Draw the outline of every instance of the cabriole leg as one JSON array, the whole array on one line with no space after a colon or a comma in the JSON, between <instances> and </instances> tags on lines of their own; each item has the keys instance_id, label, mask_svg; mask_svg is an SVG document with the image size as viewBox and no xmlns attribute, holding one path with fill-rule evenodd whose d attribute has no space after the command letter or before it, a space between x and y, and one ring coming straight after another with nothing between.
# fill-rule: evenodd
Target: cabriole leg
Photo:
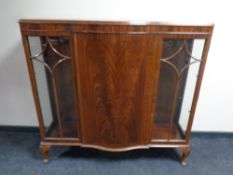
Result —
<instances>
[{"instance_id":1,"label":"cabriole leg","mask_svg":"<svg viewBox=\"0 0 233 175\"><path fill-rule=\"evenodd\" d=\"M46 165L48 163L49 159L49 154L50 146L48 145L40 145L40 151L43 155L44 153L44 159L43 161Z\"/></svg>"},{"instance_id":2,"label":"cabriole leg","mask_svg":"<svg viewBox=\"0 0 233 175\"><path fill-rule=\"evenodd\" d=\"M182 154L181 159L180 157L180 162L182 166L186 166L187 164L186 158L190 155L191 149L190 147L184 147L180 148L180 150Z\"/></svg>"}]
</instances>

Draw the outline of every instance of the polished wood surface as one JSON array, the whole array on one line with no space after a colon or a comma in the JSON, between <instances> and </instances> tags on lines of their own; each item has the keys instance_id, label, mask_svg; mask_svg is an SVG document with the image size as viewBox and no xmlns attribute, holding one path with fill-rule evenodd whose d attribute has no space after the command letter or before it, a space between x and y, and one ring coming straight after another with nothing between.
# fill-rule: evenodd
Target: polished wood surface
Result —
<instances>
[{"instance_id":1,"label":"polished wood surface","mask_svg":"<svg viewBox=\"0 0 233 175\"><path fill-rule=\"evenodd\" d=\"M82 112L82 124L83 142L86 144L94 144L115 147L123 147L127 146L147 143L146 135L150 117L151 109L150 110L151 102L154 98L152 81L156 81L159 62L157 52L159 44L155 36L151 35L144 36L142 35L122 35L90 34L76 34L77 45L76 48L77 51L79 75L85 75L80 77L80 86L81 92L80 97L82 100L81 108Z\"/></svg>"},{"instance_id":2,"label":"polished wood surface","mask_svg":"<svg viewBox=\"0 0 233 175\"><path fill-rule=\"evenodd\" d=\"M35 101L41 133L41 150L45 155L45 163L49 159L48 151L51 146L80 146L94 148L109 151L123 151L140 148L161 147L170 147L181 148L182 156L181 163L185 165L185 159L190 153L189 139L204 70L213 29L213 25L191 26L147 22L143 23L125 22L83 21L47 20L20 20L20 27ZM52 122L48 134L45 129L43 116L34 72L28 39L31 36L45 37L49 40L55 38L67 38L68 42L58 43L57 50L45 50L42 54L46 59L47 63L56 64L56 57L61 53L68 54L71 59L71 65L61 64L57 71L56 78L57 83L53 84L48 80L48 85L50 89L50 98L55 100L60 105L55 105L54 119L57 118L60 122ZM194 39L204 39L205 41L198 77L188 122L187 130L183 131L178 122L179 120L180 110L185 88L188 69L183 72L183 76L180 80L180 87L177 86L174 76L161 59L175 53L179 46L167 47L164 41L169 40L179 41L188 43L188 50L192 51ZM191 56L181 50L179 57L173 59L173 63L179 71L190 62ZM182 98L178 103L176 97ZM52 93L55 89L59 93Z\"/></svg>"}]
</instances>

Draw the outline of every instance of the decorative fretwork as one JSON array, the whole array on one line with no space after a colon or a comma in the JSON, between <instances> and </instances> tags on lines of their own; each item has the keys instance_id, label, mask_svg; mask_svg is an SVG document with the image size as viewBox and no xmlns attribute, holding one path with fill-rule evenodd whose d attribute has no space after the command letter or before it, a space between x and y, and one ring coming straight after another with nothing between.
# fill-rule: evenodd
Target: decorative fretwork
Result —
<instances>
[{"instance_id":1,"label":"decorative fretwork","mask_svg":"<svg viewBox=\"0 0 233 175\"><path fill-rule=\"evenodd\" d=\"M47 36L45 39L45 45L41 52L32 56L29 56L33 59L37 61L43 65L44 65L47 70L48 70L52 77L54 77L55 70L58 65L67 60L69 60L72 58L61 53L52 45L51 41ZM53 52L62 58L63 59L59 59L52 67L52 68L46 63L38 58L43 55L43 54L46 50L47 48L51 48Z\"/></svg>"},{"instance_id":2,"label":"decorative fretwork","mask_svg":"<svg viewBox=\"0 0 233 175\"><path fill-rule=\"evenodd\" d=\"M176 74L178 80L182 74L185 70L189 68L189 66L195 63L201 62L201 59L199 59L193 56L192 55L188 48L187 42L184 40L180 47L175 52L169 56L164 58L161 58L160 61L165 63L172 67L175 70ZM170 61L177 56L181 51L182 51L184 50L187 55L192 59L194 60L192 61L190 61L190 63L184 66L181 70L182 71L179 71L175 64L174 64Z\"/></svg>"},{"instance_id":3,"label":"decorative fretwork","mask_svg":"<svg viewBox=\"0 0 233 175\"><path fill-rule=\"evenodd\" d=\"M184 40L180 47L172 54L171 55L164 58L161 58L160 61L168 65L175 71L176 75L175 89L172 103L172 107L170 119L169 124L168 140L171 139L172 128L174 116L175 114L177 98L179 88L179 84L180 78L184 71L190 67L188 66L190 66L196 63L200 63L202 60L197 58L191 55L193 54L189 51L187 42ZM184 51L190 59L189 63L187 64L180 70L177 67L171 60L177 56L180 52Z\"/></svg>"},{"instance_id":4,"label":"decorative fretwork","mask_svg":"<svg viewBox=\"0 0 233 175\"><path fill-rule=\"evenodd\" d=\"M59 52L53 45L50 38L49 37L45 37L45 42L44 47L43 47L41 52L37 54L30 56L30 58L36 61L41 64L47 69L51 76L52 82L52 88L55 104L56 115L57 117L59 130L59 134L62 138L63 134L62 119L60 109L60 101L59 103L57 88L56 83L56 79L55 72L57 67L62 63L66 61L71 60L71 57L65 55ZM44 53L49 47L54 53L60 57L55 64L51 67L45 62L44 61L39 59L40 56L43 56Z\"/></svg>"}]
</instances>

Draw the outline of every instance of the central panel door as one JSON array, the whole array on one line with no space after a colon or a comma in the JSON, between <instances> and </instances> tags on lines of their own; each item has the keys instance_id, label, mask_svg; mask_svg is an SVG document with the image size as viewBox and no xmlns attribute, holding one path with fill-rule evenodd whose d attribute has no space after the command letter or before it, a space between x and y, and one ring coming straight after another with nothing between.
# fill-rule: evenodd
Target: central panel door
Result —
<instances>
[{"instance_id":1,"label":"central panel door","mask_svg":"<svg viewBox=\"0 0 233 175\"><path fill-rule=\"evenodd\" d=\"M100 146L108 148L124 148L139 145L144 145L148 142L150 135L150 124L153 120L153 102L156 96L160 53L160 45L155 35L149 34L144 35L140 34L117 34L83 33L81 34L76 34L75 40L76 50L76 57L78 90L81 125L81 137L83 144Z\"/></svg>"}]
</instances>

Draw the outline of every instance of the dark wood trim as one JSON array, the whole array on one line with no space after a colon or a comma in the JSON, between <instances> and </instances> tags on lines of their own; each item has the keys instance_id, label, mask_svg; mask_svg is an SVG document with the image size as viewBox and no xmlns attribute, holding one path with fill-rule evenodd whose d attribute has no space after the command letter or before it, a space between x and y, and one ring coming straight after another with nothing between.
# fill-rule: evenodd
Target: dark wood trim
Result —
<instances>
[{"instance_id":1,"label":"dark wood trim","mask_svg":"<svg viewBox=\"0 0 233 175\"><path fill-rule=\"evenodd\" d=\"M78 63L77 59L74 59L73 65L75 70L75 84L76 90L75 88L76 96L76 103L79 104L78 107L78 116L79 114L78 118L79 124L78 124L80 135L80 140L83 141L82 135L83 131L82 125L83 126L82 120L80 116L83 116L82 97L81 89L80 84L80 74L78 72L80 68L79 65L79 61ZM72 40L71 40L73 47L74 48L78 47L77 46L77 39L76 35L78 34L74 33L72 35ZM78 58L78 54L76 49L73 49L73 51L72 53L75 58ZM85 98L84 96L83 98Z\"/></svg>"},{"instance_id":2,"label":"dark wood trim","mask_svg":"<svg viewBox=\"0 0 233 175\"><path fill-rule=\"evenodd\" d=\"M153 97L156 97L154 98L152 98L151 107L151 113L149 117L150 117L150 126L148 128L148 134L147 143L150 143L152 139L152 132L154 125L154 118L156 110L157 102L157 98L158 88L154 88L152 94ZM158 35L157 40L159 46L157 48L157 54L158 58L160 58L162 53L163 45L162 46L163 39L160 35L159 37ZM156 87L159 81L160 69L160 63L158 63L158 69L155 73L155 75L158 75L153 79L153 83L152 86ZM160 60L156 60L159 62L160 62Z\"/></svg>"},{"instance_id":3,"label":"dark wood trim","mask_svg":"<svg viewBox=\"0 0 233 175\"><path fill-rule=\"evenodd\" d=\"M75 66L76 64L76 59L73 58L76 58L76 52L73 46L75 46L75 37L74 35L76 34L70 33L70 38L69 36L70 42L71 53L72 63L71 62L72 66L73 78L74 84L73 82L74 96L75 107L75 111L77 118L77 129L79 140L82 140L81 135L82 137L81 128L80 130L81 126L81 123L80 125L81 120L80 115L80 109L78 103L79 105L79 98L77 90L78 88L78 82L76 81L77 79L78 73Z\"/></svg>"}]
</instances>

